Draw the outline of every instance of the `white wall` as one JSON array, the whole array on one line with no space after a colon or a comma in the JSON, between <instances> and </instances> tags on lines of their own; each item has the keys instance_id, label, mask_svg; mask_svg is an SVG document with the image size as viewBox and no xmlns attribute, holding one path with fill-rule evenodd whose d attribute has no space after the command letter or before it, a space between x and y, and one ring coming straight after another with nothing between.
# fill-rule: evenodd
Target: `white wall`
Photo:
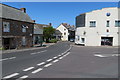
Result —
<instances>
[{"instance_id":1,"label":"white wall","mask_svg":"<svg viewBox=\"0 0 120 80\"><path fill-rule=\"evenodd\" d=\"M68 41L68 37L69 33L68 34L68 29L61 24L58 28L57 26L57 30L59 30L62 34L61 40L64 41ZM66 33L66 35L63 34ZM67 30L64 30L65 29Z\"/></svg>"},{"instance_id":2,"label":"white wall","mask_svg":"<svg viewBox=\"0 0 120 80\"><path fill-rule=\"evenodd\" d=\"M101 46L101 36L108 37L113 37L113 46L118 46L118 36L117 31L118 33L118 27L115 27L115 20L118 20L118 8L104 8L101 10L97 10L87 13L86 14L86 22L85 20L86 24L85 25L87 26L83 27L80 27L76 29L76 35L79 35L81 39L81 37L84 37L86 39L85 44L87 46ZM96 21L96 27L89 27L90 25L90 21ZM110 27L106 27L106 21L109 20L110 22ZM81 43L80 39L79 42L76 38L75 43L80 44L81 44ZM111 13L111 15L109 17L105 15L107 14L105 13ZM86 35L83 35L84 30L86 33ZM109 29L109 33L106 32L107 29ZM107 35L108 34L110 35Z\"/></svg>"}]
</instances>

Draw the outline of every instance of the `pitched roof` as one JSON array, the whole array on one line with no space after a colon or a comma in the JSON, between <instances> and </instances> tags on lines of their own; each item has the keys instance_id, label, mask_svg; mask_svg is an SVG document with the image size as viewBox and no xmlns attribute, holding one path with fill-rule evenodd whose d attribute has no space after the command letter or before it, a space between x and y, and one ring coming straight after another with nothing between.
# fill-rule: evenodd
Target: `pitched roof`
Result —
<instances>
[{"instance_id":1,"label":"pitched roof","mask_svg":"<svg viewBox=\"0 0 120 80\"><path fill-rule=\"evenodd\" d=\"M69 30L74 31L75 30L75 26L74 25L70 26L72 25L65 23L63 23L61 24Z\"/></svg>"},{"instance_id":2,"label":"pitched roof","mask_svg":"<svg viewBox=\"0 0 120 80\"><path fill-rule=\"evenodd\" d=\"M13 7L3 4L0 3L0 15L1 13L0 17L3 18L16 20L28 22L32 22L33 23L32 19L28 16L29 15L23 12L19 9Z\"/></svg>"},{"instance_id":3,"label":"pitched roof","mask_svg":"<svg viewBox=\"0 0 120 80\"><path fill-rule=\"evenodd\" d=\"M55 34L62 34L59 30L55 30Z\"/></svg>"}]
</instances>

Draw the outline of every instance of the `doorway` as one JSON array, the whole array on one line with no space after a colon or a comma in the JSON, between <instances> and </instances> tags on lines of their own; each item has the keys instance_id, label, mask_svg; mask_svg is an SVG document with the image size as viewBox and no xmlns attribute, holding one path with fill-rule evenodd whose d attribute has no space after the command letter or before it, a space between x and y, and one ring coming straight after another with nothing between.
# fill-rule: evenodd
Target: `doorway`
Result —
<instances>
[{"instance_id":1,"label":"doorway","mask_svg":"<svg viewBox=\"0 0 120 80\"><path fill-rule=\"evenodd\" d=\"M10 49L10 38L3 38L3 44L5 49Z\"/></svg>"},{"instance_id":2,"label":"doorway","mask_svg":"<svg viewBox=\"0 0 120 80\"><path fill-rule=\"evenodd\" d=\"M106 46L112 46L113 44L113 37L101 37L101 45Z\"/></svg>"}]
</instances>

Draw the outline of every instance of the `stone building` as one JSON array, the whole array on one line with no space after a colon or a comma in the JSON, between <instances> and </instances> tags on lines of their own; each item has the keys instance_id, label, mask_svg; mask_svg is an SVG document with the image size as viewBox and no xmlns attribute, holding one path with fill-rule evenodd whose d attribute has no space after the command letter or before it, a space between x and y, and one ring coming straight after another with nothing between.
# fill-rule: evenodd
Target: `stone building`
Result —
<instances>
[{"instance_id":1,"label":"stone building","mask_svg":"<svg viewBox=\"0 0 120 80\"><path fill-rule=\"evenodd\" d=\"M0 4L1 7L2 5L2 9L0 9L1 10L0 13L2 13L2 15L0 15L0 19L2 20L1 23L2 21L2 26L0 26L0 28L2 32L1 38L2 40L2 46L7 49L11 49L15 48L14 49L16 48L29 47L33 46L33 33L34 23L31 18L30 18L26 12L26 9L24 8L18 9L4 4Z\"/></svg>"}]
</instances>

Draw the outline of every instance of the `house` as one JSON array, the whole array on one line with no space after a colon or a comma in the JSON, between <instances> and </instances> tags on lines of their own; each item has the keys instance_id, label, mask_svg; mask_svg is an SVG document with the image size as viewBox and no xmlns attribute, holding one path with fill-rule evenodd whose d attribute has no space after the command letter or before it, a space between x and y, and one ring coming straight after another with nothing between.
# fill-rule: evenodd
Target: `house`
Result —
<instances>
[{"instance_id":1,"label":"house","mask_svg":"<svg viewBox=\"0 0 120 80\"><path fill-rule=\"evenodd\" d=\"M58 30L55 29L55 33L53 35L55 39L60 40L61 40L62 33Z\"/></svg>"},{"instance_id":2,"label":"house","mask_svg":"<svg viewBox=\"0 0 120 80\"><path fill-rule=\"evenodd\" d=\"M66 23L63 23L61 24L55 29L58 30L62 33L61 40L64 41L69 41L70 39L74 39L75 37L75 26L72 26Z\"/></svg>"},{"instance_id":3,"label":"house","mask_svg":"<svg viewBox=\"0 0 120 80\"><path fill-rule=\"evenodd\" d=\"M42 46L43 38L43 26L45 25L39 24L34 24L34 28L33 39L33 45L36 46Z\"/></svg>"},{"instance_id":4,"label":"house","mask_svg":"<svg viewBox=\"0 0 120 80\"><path fill-rule=\"evenodd\" d=\"M110 7L106 8L103 8L99 10L96 10L82 14L77 16L76 19L76 28L75 39L75 43L78 44L88 46L119 46L118 39L118 37L120 33L119 34L120 23L120 19L118 17L118 13L120 12L120 8L114 7Z\"/></svg>"},{"instance_id":5,"label":"house","mask_svg":"<svg viewBox=\"0 0 120 80\"><path fill-rule=\"evenodd\" d=\"M0 3L0 7L1 5L2 9L0 9L0 14L3 14L1 15L0 16L0 20L2 20L1 23L2 21L0 28L2 35L0 35L2 37L0 37L2 41L2 46L7 49L20 48L25 47L29 47L33 46L33 33L34 23L32 19L30 18L26 12L26 9L24 8L19 9L3 4Z\"/></svg>"}]
</instances>

